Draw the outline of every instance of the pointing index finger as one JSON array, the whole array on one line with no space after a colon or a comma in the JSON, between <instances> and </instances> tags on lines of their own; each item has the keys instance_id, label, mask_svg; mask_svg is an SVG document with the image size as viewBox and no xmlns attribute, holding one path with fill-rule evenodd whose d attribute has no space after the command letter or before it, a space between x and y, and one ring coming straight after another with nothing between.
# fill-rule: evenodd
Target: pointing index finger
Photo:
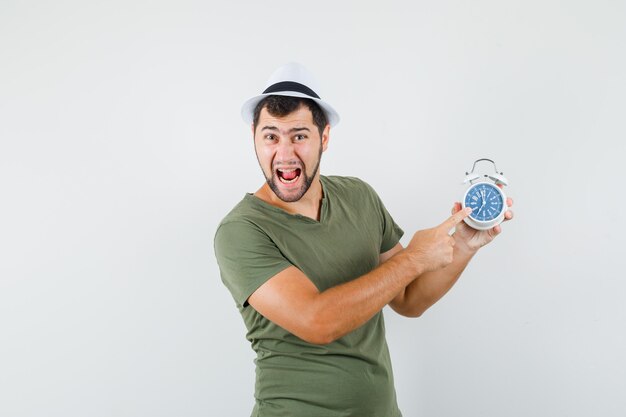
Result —
<instances>
[{"instance_id":1,"label":"pointing index finger","mask_svg":"<svg viewBox=\"0 0 626 417\"><path fill-rule=\"evenodd\" d=\"M467 206L465 209L459 211L450 217L440 225L448 232L451 230L464 219L472 213L473 209Z\"/></svg>"}]
</instances>

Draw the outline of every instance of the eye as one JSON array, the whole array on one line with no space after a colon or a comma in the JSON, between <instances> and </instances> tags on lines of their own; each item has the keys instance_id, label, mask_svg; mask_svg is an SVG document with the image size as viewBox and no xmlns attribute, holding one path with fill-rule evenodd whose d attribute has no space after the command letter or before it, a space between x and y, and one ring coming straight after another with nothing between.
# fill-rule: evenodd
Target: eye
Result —
<instances>
[{"instance_id":1,"label":"eye","mask_svg":"<svg viewBox=\"0 0 626 417\"><path fill-rule=\"evenodd\" d=\"M295 141L301 141L307 138L307 136L305 135L296 135L295 137Z\"/></svg>"},{"instance_id":2,"label":"eye","mask_svg":"<svg viewBox=\"0 0 626 417\"><path fill-rule=\"evenodd\" d=\"M266 140L270 141L274 141L276 139L275 135L271 134L267 134L265 137Z\"/></svg>"}]
</instances>

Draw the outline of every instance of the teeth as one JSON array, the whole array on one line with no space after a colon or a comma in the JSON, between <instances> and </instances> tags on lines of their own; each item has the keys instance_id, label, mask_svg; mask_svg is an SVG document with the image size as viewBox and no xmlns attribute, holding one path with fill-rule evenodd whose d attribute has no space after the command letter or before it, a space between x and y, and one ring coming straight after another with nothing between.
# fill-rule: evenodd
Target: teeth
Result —
<instances>
[{"instance_id":1,"label":"teeth","mask_svg":"<svg viewBox=\"0 0 626 417\"><path fill-rule=\"evenodd\" d=\"M283 176L278 176L279 180L282 182L287 184L292 183L298 180L299 176L297 176L290 180L288 180L282 177Z\"/></svg>"},{"instance_id":2,"label":"teeth","mask_svg":"<svg viewBox=\"0 0 626 417\"><path fill-rule=\"evenodd\" d=\"M287 184L293 183L297 181L298 180L300 175L296 175L293 179L288 179L284 178L284 174L292 174L296 172L299 168L294 168L292 169L277 169L278 174L279 173L278 177L281 182ZM290 176L292 175L288 175L286 176Z\"/></svg>"}]
</instances>

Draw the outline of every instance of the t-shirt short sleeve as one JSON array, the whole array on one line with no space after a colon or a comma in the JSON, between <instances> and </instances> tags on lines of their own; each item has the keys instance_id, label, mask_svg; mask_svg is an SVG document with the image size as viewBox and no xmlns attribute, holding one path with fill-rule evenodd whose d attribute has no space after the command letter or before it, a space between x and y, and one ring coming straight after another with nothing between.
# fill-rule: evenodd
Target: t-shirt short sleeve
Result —
<instances>
[{"instance_id":1,"label":"t-shirt short sleeve","mask_svg":"<svg viewBox=\"0 0 626 417\"><path fill-rule=\"evenodd\" d=\"M380 253L386 252L396 246L399 242L404 233L404 231L398 226L378 195L375 191L369 184L365 183L366 186L374 201L374 203L381 216L382 232L382 236L380 249Z\"/></svg>"},{"instance_id":2,"label":"t-shirt short sleeve","mask_svg":"<svg viewBox=\"0 0 626 417\"><path fill-rule=\"evenodd\" d=\"M214 247L215 253L220 270L222 282L229 289L239 308L247 306L247 299L264 283L278 273L292 265L281 253L269 236L252 223L245 221L233 221L221 224L215 234Z\"/></svg>"},{"instance_id":3,"label":"t-shirt short sleeve","mask_svg":"<svg viewBox=\"0 0 626 417\"><path fill-rule=\"evenodd\" d=\"M381 212L383 216L384 221L383 228L383 240L382 238L380 253L386 252L396 246L399 242L404 233L404 232L395 222L392 217L386 209L381 201Z\"/></svg>"}]
</instances>

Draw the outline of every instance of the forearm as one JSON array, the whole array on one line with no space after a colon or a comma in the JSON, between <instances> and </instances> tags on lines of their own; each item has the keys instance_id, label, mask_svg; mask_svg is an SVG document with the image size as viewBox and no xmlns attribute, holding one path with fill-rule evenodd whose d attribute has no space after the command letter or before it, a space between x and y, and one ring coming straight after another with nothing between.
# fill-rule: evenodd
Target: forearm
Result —
<instances>
[{"instance_id":1,"label":"forearm","mask_svg":"<svg viewBox=\"0 0 626 417\"><path fill-rule=\"evenodd\" d=\"M336 286L320 293L316 298L314 306L315 327L319 329L319 333L325 335L326 343L337 339L361 326L381 310L401 291L421 273L421 266L401 252L369 273L347 283Z\"/></svg>"},{"instance_id":2,"label":"forearm","mask_svg":"<svg viewBox=\"0 0 626 417\"><path fill-rule=\"evenodd\" d=\"M403 295L392 304L392 308L400 314L410 317L417 317L419 316L444 296L455 284L476 252L467 250L463 250L455 248L453 261L445 267L440 269L423 273L419 276L406 287Z\"/></svg>"},{"instance_id":3,"label":"forearm","mask_svg":"<svg viewBox=\"0 0 626 417\"><path fill-rule=\"evenodd\" d=\"M320 292L310 279L299 269L293 266L281 271L258 288L248 299L249 304L268 319L306 341L318 344L326 344L356 329L369 320L385 306L403 295L407 286L426 271L440 270L454 261L454 239L449 236L449 231L470 213L465 210L454 215L437 227L416 232L406 249L399 244L381 255L381 264L370 272L351 281Z\"/></svg>"}]
</instances>

